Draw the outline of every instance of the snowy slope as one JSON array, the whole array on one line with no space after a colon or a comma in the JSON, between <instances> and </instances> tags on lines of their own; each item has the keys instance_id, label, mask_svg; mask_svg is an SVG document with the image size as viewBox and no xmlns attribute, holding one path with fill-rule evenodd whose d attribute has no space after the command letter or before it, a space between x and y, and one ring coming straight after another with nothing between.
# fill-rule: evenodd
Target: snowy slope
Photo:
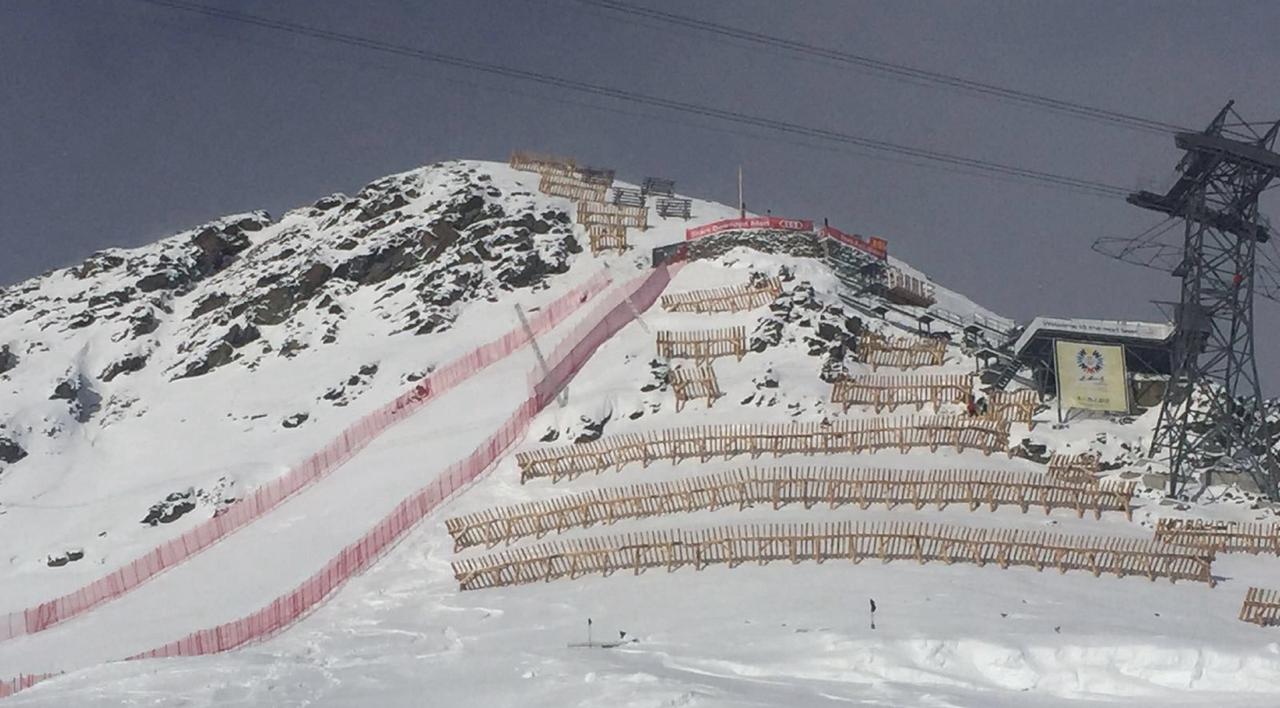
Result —
<instances>
[{"instance_id":1,"label":"snowy slope","mask_svg":"<svg viewBox=\"0 0 1280 708\"><path fill-rule=\"evenodd\" d=\"M104 663L251 611L288 589L440 467L467 450L505 415L537 358L528 348L447 395L386 435L333 476L236 535L129 596L39 635L0 644L0 676L51 670L73 671L4 701L13 705L761 705L1209 705L1275 705L1280 699L1280 648L1274 632L1235 620L1245 586L1280 586L1275 557L1221 557L1214 566L1218 587L992 567L832 562L622 574L459 593L449 563L487 550L454 551L443 519L487 508L594 489L766 465L838 465L911 469L973 468L1044 472L1034 460L949 451L672 463L635 466L557 484L538 479L522 485L512 456L412 533L395 551L293 629L267 642L216 657ZM177 484L203 484L229 469L242 486L261 483L359 413L399 393L407 376L514 325L513 302L544 301L582 280L601 260L621 279L646 269L648 248L681 239L684 223L657 219L655 229L630 235L635 251L602 258L551 250L568 272L545 279L546 292L499 294L501 277L487 274L477 292L497 299L447 308L456 326L419 337L408 333L380 298L398 296L361 284L338 301L347 316L335 343L317 344L289 359L254 350L202 376L169 380L188 365L187 353L157 340L157 376L131 390L147 413L94 431L95 445L85 446L92 418L0 473L0 534L22 533L24 548L0 575L0 609L69 587L191 520L142 529L131 512ZM668 292L740 284L753 273L784 277L784 294L770 307L737 314L673 314L654 307L603 346L569 386L566 406L552 405L536 419L522 449L592 437L708 423L816 421L873 416L873 411L829 404L832 360L855 375L867 369L845 355L856 314L842 305L835 275L814 261L737 249L713 261L692 263L680 271ZM1010 510L760 507L662 516L571 532L574 537L743 523L908 520L991 528L1044 529L1088 535L1149 538L1154 517L1173 514L1249 520L1273 518L1241 493L1208 507L1172 508L1153 491L1140 493L1132 523L1116 512L1093 518ZM653 331L746 326L754 348L743 360L719 359L714 364L724 396L709 408L699 400L678 413L654 352ZM1034 431L1016 425L1012 442L1072 453L1093 449L1118 466L1107 474L1135 478L1146 468L1134 453L1155 420L1084 420L1055 431L1043 410ZM444 172L486 174L502 195L490 202L572 213L570 202L526 194L537 178L486 163L453 163ZM367 360L381 363L373 383L347 407L335 407L313 400ZM47 568L39 553L80 542L93 562ZM599 639L636 639L612 650L567 647L583 640L588 616ZM953 345L944 364L926 373L973 371L973 362ZM728 207L696 202L695 224L732 215ZM303 427L284 429L277 420L296 409L313 414ZM249 265L227 294L253 298ZM961 313L991 314L949 292L947 307ZM201 341L202 329L187 321L171 324L186 341ZM317 315L295 326L298 337L328 327ZM269 249L274 226L264 226L254 249ZM262 325L262 340L282 342L277 325ZM872 632L866 610L870 597L880 606ZM857 326L888 331L888 323L860 318ZM86 540L97 526L110 531L104 542ZM196 460L204 471L175 475ZM429 213L429 204L397 206Z\"/></svg>"}]
</instances>

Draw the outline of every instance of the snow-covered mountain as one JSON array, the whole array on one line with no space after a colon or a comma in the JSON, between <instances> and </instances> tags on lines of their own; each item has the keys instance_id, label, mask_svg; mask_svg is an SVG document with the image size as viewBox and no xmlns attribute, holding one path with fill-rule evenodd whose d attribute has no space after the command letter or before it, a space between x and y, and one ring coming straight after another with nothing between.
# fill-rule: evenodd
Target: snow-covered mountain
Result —
<instances>
[{"instance_id":1,"label":"snow-covered mountain","mask_svg":"<svg viewBox=\"0 0 1280 708\"><path fill-rule=\"evenodd\" d=\"M498 428L528 395L526 384L593 314L586 296L560 324L422 406L329 474L215 544L126 594L41 630L0 642L0 678L67 671L3 701L13 705L829 705L1061 705L1081 703L1274 705L1280 698L1280 649L1273 631L1235 620L1245 587L1278 587L1277 558L1222 556L1213 564L1218 586L956 564L805 563L616 575L461 592L450 563L503 549L456 550L444 519L574 493L760 467L820 465L901 470L977 469L1043 475L1049 454L1098 453L1108 481L1136 483L1133 517L999 509L770 505L662 515L565 532L564 539L742 524L905 521L1149 540L1156 518L1173 515L1274 523L1270 507L1237 488L1216 489L1216 503L1171 505L1142 483L1152 464L1141 455L1155 416L1084 420L1056 430L1043 409L1034 427L1013 424L1010 456L951 450L652 463L554 484L522 478L510 453L417 526L396 548L276 637L213 656L117 662L197 631L248 616L294 588ZM538 175L486 162L448 162L377 180L350 197L335 194L274 219L262 211L226 217L138 249L105 251L0 293L0 616L73 592L235 506L454 358L524 325L528 317L604 272L613 286L602 301L652 271L650 249L681 242L687 227L737 216L731 207L693 199L691 221L648 213L649 229L627 229L631 250L592 256L573 201L541 194ZM720 249L675 269L666 293L777 281L782 288L768 304L743 312L689 313L631 304L626 326L593 351L561 397L536 415L513 449L526 450L703 424L834 423L908 414L831 403L831 382L871 371L852 356L860 337L900 335L918 326L909 308L881 309L879 295L855 291L824 257L775 245L795 233L755 229L736 232ZM713 362L721 397L675 409L669 361L655 355L654 332L744 327L748 352ZM943 362L914 373L968 374L976 367L955 326L939 319L932 329L951 338ZM949 316L1002 318L935 283L938 304ZM583 648L589 617L595 640L616 640L613 649ZM557 537L523 539L516 547L532 549ZM871 630L868 599L880 607Z\"/></svg>"}]
</instances>

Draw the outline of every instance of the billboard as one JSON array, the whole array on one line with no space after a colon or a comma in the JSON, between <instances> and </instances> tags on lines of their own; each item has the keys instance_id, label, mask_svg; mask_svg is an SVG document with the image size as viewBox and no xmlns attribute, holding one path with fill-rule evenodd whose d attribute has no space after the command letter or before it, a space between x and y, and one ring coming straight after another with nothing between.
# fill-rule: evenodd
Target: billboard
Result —
<instances>
[{"instance_id":1,"label":"billboard","mask_svg":"<svg viewBox=\"0 0 1280 708\"><path fill-rule=\"evenodd\" d=\"M855 234L848 234L830 226L824 226L820 231L821 236L868 254L880 260L885 260L887 256L887 243L883 238L873 237L867 239Z\"/></svg>"},{"instance_id":2,"label":"billboard","mask_svg":"<svg viewBox=\"0 0 1280 708\"><path fill-rule=\"evenodd\" d=\"M766 217L751 217L740 219L726 219L686 230L686 240L695 240L712 234L730 230L754 230L761 229L797 231L813 231L813 222L809 220L791 219L768 216Z\"/></svg>"},{"instance_id":3,"label":"billboard","mask_svg":"<svg viewBox=\"0 0 1280 708\"><path fill-rule=\"evenodd\" d=\"M1125 412L1129 410L1127 377L1124 345L1107 345L1054 339L1058 394L1061 407L1100 411Z\"/></svg>"}]
</instances>

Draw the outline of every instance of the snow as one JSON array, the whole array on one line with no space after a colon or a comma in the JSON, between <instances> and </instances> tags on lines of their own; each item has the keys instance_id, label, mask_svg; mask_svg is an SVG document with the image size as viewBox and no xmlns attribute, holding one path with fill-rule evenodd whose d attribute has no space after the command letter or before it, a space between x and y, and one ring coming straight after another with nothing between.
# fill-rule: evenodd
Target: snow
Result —
<instances>
[{"instance_id":1,"label":"snow","mask_svg":"<svg viewBox=\"0 0 1280 708\"><path fill-rule=\"evenodd\" d=\"M1280 585L1275 557L1221 556L1214 566L1218 587L1022 568L829 562L624 573L460 593L449 563L488 552L482 547L455 553L443 520L492 507L598 489L760 466L836 465L909 469L1045 469L1031 460L949 451L653 463L554 484L542 479L521 484L513 454L414 530L397 548L286 633L231 653L197 658L112 662L199 629L246 614L288 590L496 426L524 395L525 374L538 364L527 347L402 422L329 477L189 562L156 578L132 594L41 634L0 643L0 677L51 670L71 672L3 701L7 705L356 705L879 706L1276 705L1280 698L1280 634L1236 620L1245 587ZM649 232L628 231L636 249L622 256L581 256L544 291L515 293L465 306L454 329L408 340L389 338L374 325L346 332L333 348L137 390L150 411L144 418L126 419L40 462L42 474L0 474L0 534L22 549L0 572L0 610L73 588L195 521L191 517L155 529L137 524L137 511L174 489L230 473L248 487L269 480L351 420L402 391L404 374L448 359L514 325L513 302L544 303L586 278L602 262L614 270L616 283L647 268L649 248L682 239L685 223L652 216ZM789 325L781 345L713 363L724 396L711 406L693 400L678 414L668 387L652 388L653 332L755 325L768 310L708 315L668 313L655 306L600 348L568 388L567 404L540 413L520 449L567 442L603 421L605 435L725 422L805 422L874 415L833 405L801 326ZM1175 514L1242 520L1274 518L1235 490L1221 489L1218 503L1174 509L1153 490L1139 493L1133 518L999 510L770 506L668 515L567 532L564 538L737 524L893 520L1150 539L1155 518ZM1033 430L1016 425L1012 437L1071 454L1093 449L1123 463L1109 477L1146 472L1147 461L1136 453L1154 425L1154 410L1130 422L1099 416L1054 429L1046 409ZM817 262L736 249L715 261L690 263L678 273L668 292L740 284L753 272L793 274L786 289L808 281L825 305L839 306L839 281ZM344 409L317 407L312 398L368 360L382 363L369 389ZM289 432L254 420L256 412L295 409L313 411L313 423ZM48 569L31 554L83 542L92 561ZM960 295L938 287L939 305L965 315L993 315ZM505 188L535 185L537 177L474 162ZM953 345L944 364L920 373L970 372L974 363ZM731 208L694 201L695 224L734 215ZM584 640L589 617L597 640L633 639L613 649L569 647ZM573 318L539 342L547 350L573 326ZM867 600L879 605L872 631ZM561 537L517 542L520 549ZM850 374L870 370L849 361ZM217 420L217 435L200 435Z\"/></svg>"}]
</instances>

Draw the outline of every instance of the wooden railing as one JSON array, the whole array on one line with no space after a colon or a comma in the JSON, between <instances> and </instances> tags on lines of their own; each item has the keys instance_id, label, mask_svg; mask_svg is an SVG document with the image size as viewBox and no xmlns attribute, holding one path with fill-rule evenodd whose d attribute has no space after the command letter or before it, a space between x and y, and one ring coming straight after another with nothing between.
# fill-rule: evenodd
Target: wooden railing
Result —
<instances>
[{"instance_id":1,"label":"wooden railing","mask_svg":"<svg viewBox=\"0 0 1280 708\"><path fill-rule=\"evenodd\" d=\"M759 283L749 283L738 286L680 292L661 296L661 306L667 311L704 313L713 312L733 312L751 310L771 303L782 291L781 279L773 278Z\"/></svg>"},{"instance_id":2,"label":"wooden railing","mask_svg":"<svg viewBox=\"0 0 1280 708\"><path fill-rule=\"evenodd\" d=\"M583 201L578 204L577 214L579 223L589 226L595 224L643 229L647 228L648 208L617 206L602 202Z\"/></svg>"},{"instance_id":3,"label":"wooden railing","mask_svg":"<svg viewBox=\"0 0 1280 708\"><path fill-rule=\"evenodd\" d=\"M539 185L539 191L550 196L566 198L578 201L603 202L607 191L607 187L583 181L575 176L563 176L556 174L542 174Z\"/></svg>"},{"instance_id":4,"label":"wooden railing","mask_svg":"<svg viewBox=\"0 0 1280 708\"><path fill-rule=\"evenodd\" d=\"M1241 608L1239 619L1243 621L1265 626L1280 626L1280 591L1254 587L1250 587L1247 592Z\"/></svg>"},{"instance_id":5,"label":"wooden railing","mask_svg":"<svg viewBox=\"0 0 1280 708\"><path fill-rule=\"evenodd\" d=\"M1240 552L1254 554L1264 553L1280 555L1280 524L1215 521L1199 519L1184 519L1160 518L1157 523L1155 534L1156 540L1169 544L1210 549L1227 553Z\"/></svg>"},{"instance_id":6,"label":"wooden railing","mask_svg":"<svg viewBox=\"0 0 1280 708\"><path fill-rule=\"evenodd\" d=\"M718 385L714 370L710 365L705 366L681 367L671 370L670 375L670 381L676 401L676 409L678 413L690 399L705 398L708 407L712 406L715 400L723 394Z\"/></svg>"},{"instance_id":7,"label":"wooden railing","mask_svg":"<svg viewBox=\"0 0 1280 708\"><path fill-rule=\"evenodd\" d=\"M609 226L596 224L588 227L589 244L593 254L598 254L606 250L617 250L620 254L628 248L628 244L625 227Z\"/></svg>"},{"instance_id":8,"label":"wooden railing","mask_svg":"<svg viewBox=\"0 0 1280 708\"><path fill-rule=\"evenodd\" d=\"M1143 577L1216 583L1210 571L1213 551L1169 547L1149 541L1108 537L1070 536L1039 531L1003 530L899 522L881 523L844 522L827 524L732 526L691 531L671 530L563 541L503 551L453 563L454 574L462 590L489 588L629 570L637 575L649 568L666 568L669 572L688 565L699 571L713 564L725 564L731 568L748 561L757 563L846 560L856 563L865 560L959 563L1057 569L1061 574L1071 570Z\"/></svg>"},{"instance_id":9,"label":"wooden railing","mask_svg":"<svg viewBox=\"0 0 1280 708\"><path fill-rule=\"evenodd\" d=\"M704 363L718 357L733 356L740 360L747 354L747 343L745 326L712 330L685 332L659 331L656 336L656 343L658 356L669 359L691 359L699 363Z\"/></svg>"},{"instance_id":10,"label":"wooden railing","mask_svg":"<svg viewBox=\"0 0 1280 708\"><path fill-rule=\"evenodd\" d=\"M929 417L872 418L821 423L712 425L609 436L587 443L540 448L516 453L522 481L548 476L553 482L638 462L645 466L654 461L696 459L704 462L715 457L727 459L739 455L749 455L754 459L762 455L859 453L893 449L905 453L914 448L953 448L958 452L967 449L979 450L988 455L1008 447L1009 424L976 418L935 416Z\"/></svg>"},{"instance_id":11,"label":"wooden railing","mask_svg":"<svg viewBox=\"0 0 1280 708\"><path fill-rule=\"evenodd\" d=\"M558 174L564 176L571 176L577 173L577 164L573 158L525 151L514 151L511 155L509 162L510 167L517 170L536 172L543 174Z\"/></svg>"},{"instance_id":12,"label":"wooden railing","mask_svg":"<svg viewBox=\"0 0 1280 708\"><path fill-rule=\"evenodd\" d=\"M993 390L987 395L988 407L986 415L1005 422L1027 424L1032 430L1034 426L1033 417L1040 405L1038 391L1027 389L1013 391Z\"/></svg>"},{"instance_id":13,"label":"wooden railing","mask_svg":"<svg viewBox=\"0 0 1280 708\"><path fill-rule=\"evenodd\" d=\"M1055 454L1050 457L1047 469L1048 476L1053 479L1084 484L1096 484L1099 471L1100 459L1098 455L1090 453L1082 453L1073 456L1062 454Z\"/></svg>"},{"instance_id":14,"label":"wooden railing","mask_svg":"<svg viewBox=\"0 0 1280 708\"><path fill-rule=\"evenodd\" d=\"M946 342L942 339L898 337L889 337L868 333L859 336L857 347L858 360L871 365L874 371L881 366L909 369L942 364L945 358Z\"/></svg>"},{"instance_id":15,"label":"wooden railing","mask_svg":"<svg viewBox=\"0 0 1280 708\"><path fill-rule=\"evenodd\" d=\"M1024 514L1032 507L1042 508L1047 515L1054 508L1074 510L1079 518L1091 511L1098 519L1105 510L1123 512L1130 520L1134 484L1076 485L1050 480L1039 474L986 470L913 470L834 468L781 468L742 470L665 482L602 489L546 500L487 510L445 521L457 550L481 544L490 546L534 536L632 519L737 506L740 510L758 504L770 504L775 509L788 504L822 505L832 509L846 505L856 505L863 510L876 503L891 509L904 504L918 510L932 504L940 510L952 504L965 505L971 512L985 506L994 512L1000 506L1018 506Z\"/></svg>"},{"instance_id":16,"label":"wooden railing","mask_svg":"<svg viewBox=\"0 0 1280 708\"><path fill-rule=\"evenodd\" d=\"M901 405L914 405L918 412L925 405L932 405L936 414L945 403L963 402L972 390L972 376L967 374L951 375L931 375L885 376L860 376L837 380L833 386L831 402L841 403L846 411L853 405L872 405L877 414L886 409L892 411Z\"/></svg>"}]
</instances>

